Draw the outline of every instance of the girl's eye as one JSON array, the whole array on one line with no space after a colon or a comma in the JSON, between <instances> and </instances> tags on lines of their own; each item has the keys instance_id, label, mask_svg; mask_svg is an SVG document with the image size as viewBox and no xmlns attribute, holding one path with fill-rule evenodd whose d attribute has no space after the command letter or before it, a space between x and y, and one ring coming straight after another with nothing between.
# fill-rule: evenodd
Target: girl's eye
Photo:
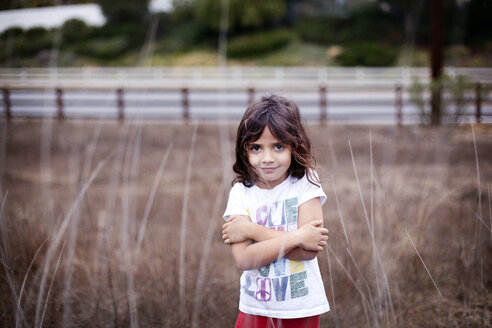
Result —
<instances>
[{"instance_id":1,"label":"girl's eye","mask_svg":"<svg viewBox=\"0 0 492 328\"><path fill-rule=\"evenodd\" d=\"M284 145L280 144L278 144L274 146L274 149L277 150L281 150L285 148Z\"/></svg>"},{"instance_id":2,"label":"girl's eye","mask_svg":"<svg viewBox=\"0 0 492 328\"><path fill-rule=\"evenodd\" d=\"M250 148L250 150L256 152L262 149L261 148L259 145L252 145Z\"/></svg>"}]
</instances>

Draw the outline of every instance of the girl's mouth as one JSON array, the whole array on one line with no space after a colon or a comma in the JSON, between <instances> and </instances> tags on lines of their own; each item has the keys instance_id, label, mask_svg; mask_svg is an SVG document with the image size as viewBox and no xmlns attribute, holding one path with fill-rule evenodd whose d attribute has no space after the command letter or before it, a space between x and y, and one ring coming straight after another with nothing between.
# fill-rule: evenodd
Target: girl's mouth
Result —
<instances>
[{"instance_id":1,"label":"girl's mouth","mask_svg":"<svg viewBox=\"0 0 492 328\"><path fill-rule=\"evenodd\" d=\"M278 168L274 167L263 167L265 168L261 168L262 171L266 173L272 173Z\"/></svg>"}]
</instances>

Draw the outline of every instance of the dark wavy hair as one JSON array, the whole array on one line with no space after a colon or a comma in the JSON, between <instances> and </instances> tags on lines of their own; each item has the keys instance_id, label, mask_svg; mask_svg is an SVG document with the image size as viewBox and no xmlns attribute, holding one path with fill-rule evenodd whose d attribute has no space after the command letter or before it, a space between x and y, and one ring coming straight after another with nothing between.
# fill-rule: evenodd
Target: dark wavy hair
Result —
<instances>
[{"instance_id":1,"label":"dark wavy hair","mask_svg":"<svg viewBox=\"0 0 492 328\"><path fill-rule=\"evenodd\" d=\"M294 177L300 179L306 174L309 182L315 185L319 186L319 181L317 177L314 173L314 169L316 162L314 158L311 154L311 143L302 125L300 115L299 109L296 103L280 96L274 95L263 98L259 101L250 105L246 110L240 122L237 132L237 138L235 151L236 159L233 169L236 174L233 184L239 181L249 188L258 182L258 175L250 164L248 158L247 153L248 145L253 142L259 139L266 125L274 137L284 144L290 146L291 150L291 164L289 168L289 174Z\"/></svg>"}]
</instances>

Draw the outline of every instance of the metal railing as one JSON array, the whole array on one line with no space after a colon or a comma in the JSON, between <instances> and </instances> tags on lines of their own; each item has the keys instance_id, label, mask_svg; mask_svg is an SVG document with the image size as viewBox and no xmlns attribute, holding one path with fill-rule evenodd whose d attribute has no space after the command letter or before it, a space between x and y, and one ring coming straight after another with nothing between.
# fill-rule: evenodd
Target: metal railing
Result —
<instances>
[{"instance_id":1,"label":"metal railing","mask_svg":"<svg viewBox=\"0 0 492 328\"><path fill-rule=\"evenodd\" d=\"M173 82L178 84L200 82L200 83L217 82L240 83L244 84L251 83L307 82L319 84L333 83L350 84L378 84L399 83L403 85L409 85L415 77L424 83L428 82L430 73L428 68L395 67L375 68L357 67L353 68L339 67L132 67L128 68L106 67L55 68L6 68L0 69L0 82L4 85L29 85L41 82L50 84L67 83L106 85L112 85L117 84L124 85L143 82L147 85ZM469 77L473 82L492 83L492 68L460 68L446 67L443 72L451 77L462 75Z\"/></svg>"},{"instance_id":2,"label":"metal railing","mask_svg":"<svg viewBox=\"0 0 492 328\"><path fill-rule=\"evenodd\" d=\"M323 124L337 116L330 107L343 106L343 101L353 101L351 95L359 94L357 102L369 110L364 115L369 116L385 115L390 116L390 112L371 112L368 108L382 106L393 107L394 122L398 124L404 123L404 117L419 115L414 111L404 113L404 108L409 106L409 100L405 93L404 85L396 84L390 87L375 87L371 85L360 85L348 90L344 88L321 85L311 90L302 89L301 91L293 85L288 88L284 86L279 90L249 87L244 89L232 87L225 89L194 89L185 87L177 89L161 88L154 88L153 91L157 93L174 93L174 105L170 102L162 101L158 107L161 114L166 113L168 107L180 107L181 114L175 117L186 121L192 118L190 107L211 107L215 104L221 104L220 100L211 100L206 98L191 100L191 93L196 92L213 92L208 94L209 98L218 92L223 96L222 106L233 106L245 108L248 104L252 103L259 94L279 91L283 94L291 92L304 95L306 99L298 101L302 110L306 103L318 108L318 114L311 112L309 119L317 120ZM65 88L59 87L55 88L23 87L12 88L4 87L2 93L4 114L7 120L23 115L13 115L13 103L11 97L12 92L39 92L51 94L54 101L53 105L56 109L55 117L62 119L66 117L67 107L67 95L71 92L88 92L88 88ZM483 97L483 87L482 83L476 83L474 89L470 89L464 102L470 104L474 107L474 113L464 113L464 115L474 115L476 122L481 122L483 117L492 116L491 100L490 96ZM116 110L116 117L121 120L127 116L126 112L131 98L143 90L134 88L106 88L104 94L113 94L114 101L110 101L109 105L114 106ZM246 97L239 96L237 100L227 98L229 93L242 94ZM39 107L46 107L46 102L38 100ZM219 114L210 114L208 118L220 118ZM100 103L92 106L96 107L109 104ZM92 88L93 91L101 91L101 88ZM139 107L148 106L141 102ZM360 93L366 93L365 97L361 97ZM427 102L429 95L424 95ZM484 104L488 106L484 112ZM232 116L240 116L240 112ZM43 116L41 112L36 116ZM336 105L331 104L339 101ZM339 97L344 96L345 100ZM89 96L85 98L93 98Z\"/></svg>"},{"instance_id":3,"label":"metal railing","mask_svg":"<svg viewBox=\"0 0 492 328\"><path fill-rule=\"evenodd\" d=\"M51 115L61 119L70 115L71 108L84 101L92 108L107 107L116 109L110 116L122 119L131 116L132 108L139 107L155 108L158 116L163 117L172 111L175 118L187 120L198 117L219 118L225 115L215 113L211 109L225 108L230 111L226 115L239 116L249 103L253 102L258 95L269 93L279 93L291 97L299 103L301 110L308 108L307 116L322 123L352 115L369 117L392 116L392 121L398 124L406 123L420 115L410 100L408 89L416 76L422 84L428 82L429 70L422 68L369 68L261 67L229 67L225 68L207 67L160 67L156 68L84 68L0 69L0 83L3 87L3 113L7 119L23 116L22 112L14 113L15 109L28 102L26 94L30 92L34 94L29 105L39 111L31 115L44 116L40 110L51 106L57 110ZM483 117L492 116L490 91L492 84L492 69L464 69L448 68L446 73L452 76L467 74L472 82L463 100L470 108L463 114L475 117L476 122L481 122ZM97 92L104 92L106 101L97 103L94 99ZM144 99L150 94L158 100L152 101ZM72 100L77 94L84 99ZM423 94L427 103L429 94ZM154 95L170 95L163 98ZM239 108L235 113L231 108ZM489 90L484 94L483 89Z\"/></svg>"}]
</instances>

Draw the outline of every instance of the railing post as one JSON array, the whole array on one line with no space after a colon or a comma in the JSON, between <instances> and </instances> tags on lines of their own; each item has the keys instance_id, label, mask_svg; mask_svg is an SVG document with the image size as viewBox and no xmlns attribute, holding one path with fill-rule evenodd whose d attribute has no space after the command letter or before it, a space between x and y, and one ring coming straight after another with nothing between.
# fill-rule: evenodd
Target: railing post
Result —
<instances>
[{"instance_id":1,"label":"railing post","mask_svg":"<svg viewBox=\"0 0 492 328\"><path fill-rule=\"evenodd\" d=\"M402 95L402 88L401 84L397 84L395 88L395 100L396 118L398 126L401 126L402 124L402 110L403 106Z\"/></svg>"},{"instance_id":2,"label":"railing post","mask_svg":"<svg viewBox=\"0 0 492 328\"><path fill-rule=\"evenodd\" d=\"M253 104L255 97L255 89L253 88L248 88L248 105L249 105Z\"/></svg>"},{"instance_id":3,"label":"railing post","mask_svg":"<svg viewBox=\"0 0 492 328\"><path fill-rule=\"evenodd\" d=\"M181 89L182 97L182 101L183 115L183 119L186 121L190 120L189 119L189 92L188 88L183 88Z\"/></svg>"},{"instance_id":4,"label":"railing post","mask_svg":"<svg viewBox=\"0 0 492 328\"><path fill-rule=\"evenodd\" d=\"M476 123L481 123L481 93L482 87L480 82L477 82L476 87L476 94L475 98L476 104Z\"/></svg>"},{"instance_id":5,"label":"railing post","mask_svg":"<svg viewBox=\"0 0 492 328\"><path fill-rule=\"evenodd\" d=\"M7 120L8 122L11 118L11 107L10 94L10 90L8 87L4 87L3 90L3 99L5 114Z\"/></svg>"},{"instance_id":6,"label":"railing post","mask_svg":"<svg viewBox=\"0 0 492 328\"><path fill-rule=\"evenodd\" d=\"M117 91L117 102L118 114L118 118L121 122L124 118L124 92L122 88L118 88Z\"/></svg>"},{"instance_id":7,"label":"railing post","mask_svg":"<svg viewBox=\"0 0 492 328\"><path fill-rule=\"evenodd\" d=\"M321 86L319 89L319 93L320 99L319 97L320 115L320 122L321 124L325 124L327 120L327 87L325 86Z\"/></svg>"},{"instance_id":8,"label":"railing post","mask_svg":"<svg viewBox=\"0 0 492 328\"><path fill-rule=\"evenodd\" d=\"M63 90L60 88L56 88L56 95L57 113L57 118L61 120L62 119L64 119L64 109L63 94Z\"/></svg>"}]
</instances>

